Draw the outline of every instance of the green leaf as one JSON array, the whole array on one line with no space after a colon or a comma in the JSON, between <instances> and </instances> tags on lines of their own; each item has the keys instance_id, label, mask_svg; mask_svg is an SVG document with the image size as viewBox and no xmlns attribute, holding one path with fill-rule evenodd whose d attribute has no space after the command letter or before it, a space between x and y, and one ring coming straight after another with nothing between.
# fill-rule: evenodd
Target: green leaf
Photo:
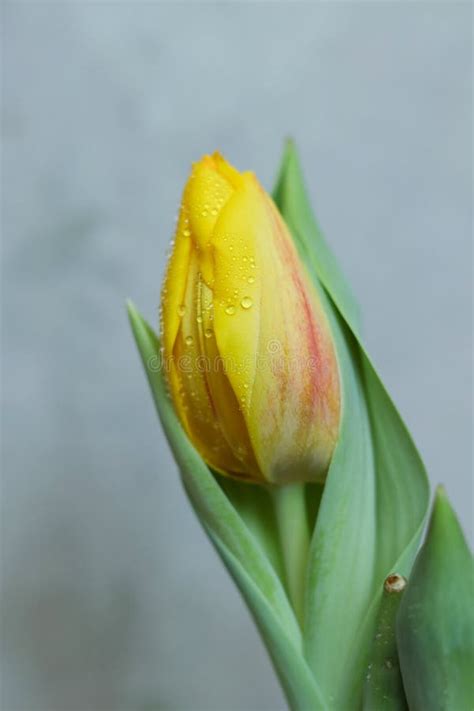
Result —
<instances>
[{"instance_id":1,"label":"green leaf","mask_svg":"<svg viewBox=\"0 0 474 711\"><path fill-rule=\"evenodd\" d=\"M229 478L216 474L216 481L239 514L242 520L258 541L281 581L285 579L284 567L274 506L269 492L264 486L257 486Z\"/></svg>"},{"instance_id":2,"label":"green leaf","mask_svg":"<svg viewBox=\"0 0 474 711\"><path fill-rule=\"evenodd\" d=\"M406 579L394 573L386 579L381 602L377 616L376 631L372 645L370 657L364 688L363 711L408 711L407 703L400 671L395 629L397 614L406 584Z\"/></svg>"},{"instance_id":3,"label":"green leaf","mask_svg":"<svg viewBox=\"0 0 474 711\"><path fill-rule=\"evenodd\" d=\"M444 490L440 487L437 491L427 537L418 555L401 604L397 621L397 639L404 686L411 711L471 711L474 707L474 569L472 557L455 514L450 505Z\"/></svg>"},{"instance_id":4,"label":"green leaf","mask_svg":"<svg viewBox=\"0 0 474 711\"><path fill-rule=\"evenodd\" d=\"M296 711L322 711L328 708L314 679L310 670L299 651L289 639L279 621L272 612L266 600L247 573L242 565L228 550L218 537L209 532L210 536L239 588L251 611L262 636L266 641L269 652L276 670L279 675L289 703L290 707Z\"/></svg>"},{"instance_id":5,"label":"green leaf","mask_svg":"<svg viewBox=\"0 0 474 711\"><path fill-rule=\"evenodd\" d=\"M427 478L422 462L402 421L371 363L361 343L358 309L334 258L326 244L312 214L294 145L288 143L274 196L293 236L295 244L326 307L336 344L342 382L342 411L340 436L330 467L320 506L310 554L304 639L306 657L329 704L338 711L356 708L361 702L363 680L384 578L393 570L408 574L425 521L429 492Z\"/></svg>"},{"instance_id":6,"label":"green leaf","mask_svg":"<svg viewBox=\"0 0 474 711\"><path fill-rule=\"evenodd\" d=\"M166 389L161 367L159 342L154 332L133 306L129 303L128 310L131 325L149 382L160 419L181 473L184 486L198 517L222 556L235 579L257 620L264 639L277 668L283 688L295 709L311 708L316 710L324 708L317 685L311 678L311 674L302 654L302 639L301 632L281 581L265 551L266 545L273 545L264 526L257 525L255 512L251 511L248 503L251 497L243 495L242 505L245 519L254 523L248 527L226 494L225 490L237 496L230 483L221 488L214 476L192 445L181 427ZM311 704L305 705L311 697Z\"/></svg>"}]
</instances>

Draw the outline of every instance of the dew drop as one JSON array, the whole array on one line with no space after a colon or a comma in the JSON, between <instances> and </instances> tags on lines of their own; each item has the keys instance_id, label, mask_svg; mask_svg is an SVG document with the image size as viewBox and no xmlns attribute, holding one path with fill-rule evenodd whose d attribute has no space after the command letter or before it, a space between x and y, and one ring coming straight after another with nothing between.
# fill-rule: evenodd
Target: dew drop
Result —
<instances>
[{"instance_id":1,"label":"dew drop","mask_svg":"<svg viewBox=\"0 0 474 711\"><path fill-rule=\"evenodd\" d=\"M208 216L208 212L207 210L203 210L201 213L202 218L203 217L207 217Z\"/></svg>"},{"instance_id":2,"label":"dew drop","mask_svg":"<svg viewBox=\"0 0 474 711\"><path fill-rule=\"evenodd\" d=\"M252 276L250 276L247 278L247 282L250 284L253 284L255 280L256 279Z\"/></svg>"},{"instance_id":3,"label":"dew drop","mask_svg":"<svg viewBox=\"0 0 474 711\"><path fill-rule=\"evenodd\" d=\"M183 231L183 235L186 237L189 237L191 234L191 232L189 228L185 228Z\"/></svg>"},{"instance_id":4,"label":"dew drop","mask_svg":"<svg viewBox=\"0 0 474 711\"><path fill-rule=\"evenodd\" d=\"M197 323L202 323L203 319L204 318L200 315L199 314L196 318Z\"/></svg>"},{"instance_id":5,"label":"dew drop","mask_svg":"<svg viewBox=\"0 0 474 711\"><path fill-rule=\"evenodd\" d=\"M185 338L185 343L189 346L193 344L193 337L190 335Z\"/></svg>"},{"instance_id":6,"label":"dew drop","mask_svg":"<svg viewBox=\"0 0 474 711\"><path fill-rule=\"evenodd\" d=\"M233 315L235 312L235 307L231 304L226 307L225 312L228 315Z\"/></svg>"},{"instance_id":7,"label":"dew drop","mask_svg":"<svg viewBox=\"0 0 474 711\"><path fill-rule=\"evenodd\" d=\"M251 307L253 304L253 302L251 298L247 296L241 300L241 304L242 308L247 309L251 308Z\"/></svg>"},{"instance_id":8,"label":"dew drop","mask_svg":"<svg viewBox=\"0 0 474 711\"><path fill-rule=\"evenodd\" d=\"M178 307L177 311L179 316L183 316L185 314L186 308L184 304L182 304Z\"/></svg>"},{"instance_id":9,"label":"dew drop","mask_svg":"<svg viewBox=\"0 0 474 711\"><path fill-rule=\"evenodd\" d=\"M213 333L212 329L208 328L206 330L205 328L204 334L206 338L211 338L213 334Z\"/></svg>"},{"instance_id":10,"label":"dew drop","mask_svg":"<svg viewBox=\"0 0 474 711\"><path fill-rule=\"evenodd\" d=\"M218 209L217 208L213 208L211 211L211 215L216 216L217 216L218 212Z\"/></svg>"}]
</instances>

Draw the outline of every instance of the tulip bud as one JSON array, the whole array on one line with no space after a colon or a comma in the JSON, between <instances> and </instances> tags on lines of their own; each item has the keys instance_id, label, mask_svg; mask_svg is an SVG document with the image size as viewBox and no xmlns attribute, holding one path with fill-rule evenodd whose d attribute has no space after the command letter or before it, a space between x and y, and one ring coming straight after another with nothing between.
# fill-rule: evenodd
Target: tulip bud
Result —
<instances>
[{"instance_id":1,"label":"tulip bud","mask_svg":"<svg viewBox=\"0 0 474 711\"><path fill-rule=\"evenodd\" d=\"M173 403L188 436L209 466L221 473L254 482L282 484L293 482L322 480L326 472L337 440L340 412L340 392L338 366L328 322L318 296L299 259L286 226L274 203L251 172L239 173L217 153L195 164L185 187L174 242L162 292L161 331L166 375Z\"/></svg>"}]
</instances>

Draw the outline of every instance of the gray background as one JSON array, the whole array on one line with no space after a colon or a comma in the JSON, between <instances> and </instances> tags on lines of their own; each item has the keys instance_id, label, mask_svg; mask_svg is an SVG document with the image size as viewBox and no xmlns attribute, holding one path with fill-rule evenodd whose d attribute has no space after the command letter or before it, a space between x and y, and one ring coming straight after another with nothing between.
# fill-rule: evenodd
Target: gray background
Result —
<instances>
[{"instance_id":1,"label":"gray background","mask_svg":"<svg viewBox=\"0 0 474 711\"><path fill-rule=\"evenodd\" d=\"M470 278L471 162L471 5L417 3L299 4L159 4L75 2L3 5L3 69L4 432L2 572L4 638L2 711L103 711L159 708L226 711L284 708L280 691L248 614L190 510L156 418L125 316L124 300L129 295L152 321L156 321L160 282L181 190L191 161L218 147L239 169L252 168L270 189L285 135L292 132L299 144L312 197L324 229L362 304L369 349L416 439L434 482L444 482L466 530L472 535L470 358L471 350Z\"/></svg>"}]
</instances>

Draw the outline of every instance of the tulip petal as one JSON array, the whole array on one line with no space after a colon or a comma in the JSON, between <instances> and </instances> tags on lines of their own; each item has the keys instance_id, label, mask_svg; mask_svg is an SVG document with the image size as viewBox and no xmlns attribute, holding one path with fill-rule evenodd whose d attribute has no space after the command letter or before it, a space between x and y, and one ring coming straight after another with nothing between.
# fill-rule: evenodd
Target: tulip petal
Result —
<instances>
[{"instance_id":1,"label":"tulip petal","mask_svg":"<svg viewBox=\"0 0 474 711\"><path fill-rule=\"evenodd\" d=\"M327 468L337 434L339 414L339 392L337 366L328 326L316 294L303 272L289 235L275 207L251 174L244 174L245 181L225 206L216 224L213 237L214 257L215 330L220 353L234 363L229 378L244 415L256 458L266 480L282 483L300 479L316 481L323 476Z\"/></svg>"},{"instance_id":2,"label":"tulip petal","mask_svg":"<svg viewBox=\"0 0 474 711\"><path fill-rule=\"evenodd\" d=\"M201 305L201 352L205 354L206 361L209 365L206 374L206 379L208 391L212 400L217 419L220 425L221 432L238 462L233 468L215 465L212 461L208 462L220 471L240 478L258 480L262 477L256 461L243 415L243 403L238 401L235 393L231 386L230 375L234 367L235 361L231 358L225 358L219 349L217 338L217 329L215 325L215 314L216 308L212 292L208 288L202 280L198 285L200 289L200 297L197 303ZM213 305L212 309L207 308L208 303Z\"/></svg>"},{"instance_id":3,"label":"tulip petal","mask_svg":"<svg viewBox=\"0 0 474 711\"><path fill-rule=\"evenodd\" d=\"M195 249L192 249L188 269L186 289L183 303L184 309L174 346L170 375L170 387L177 410L191 439L209 462L218 469L233 471L241 466L240 461L236 459L223 434L213 400L207 384L208 370L206 361L202 358L200 325L197 320L196 301L196 289L199 265Z\"/></svg>"},{"instance_id":4,"label":"tulip petal","mask_svg":"<svg viewBox=\"0 0 474 711\"><path fill-rule=\"evenodd\" d=\"M230 173L223 174L217 170L222 160L217 154L213 156L206 156L193 166L193 170L184 190L183 203L186 207L189 218L190 231L193 244L199 253L200 270L207 283L211 285L213 278L213 269L212 254L210 246L215 225L220 212L233 193L234 188L230 181L233 177Z\"/></svg>"},{"instance_id":5,"label":"tulip petal","mask_svg":"<svg viewBox=\"0 0 474 711\"><path fill-rule=\"evenodd\" d=\"M167 267L161 297L161 332L164 352L168 355L172 353L180 325L181 316L184 310L184 301L192 244L189 238L189 222L186 212L182 207L179 216L174 245Z\"/></svg>"}]
</instances>

